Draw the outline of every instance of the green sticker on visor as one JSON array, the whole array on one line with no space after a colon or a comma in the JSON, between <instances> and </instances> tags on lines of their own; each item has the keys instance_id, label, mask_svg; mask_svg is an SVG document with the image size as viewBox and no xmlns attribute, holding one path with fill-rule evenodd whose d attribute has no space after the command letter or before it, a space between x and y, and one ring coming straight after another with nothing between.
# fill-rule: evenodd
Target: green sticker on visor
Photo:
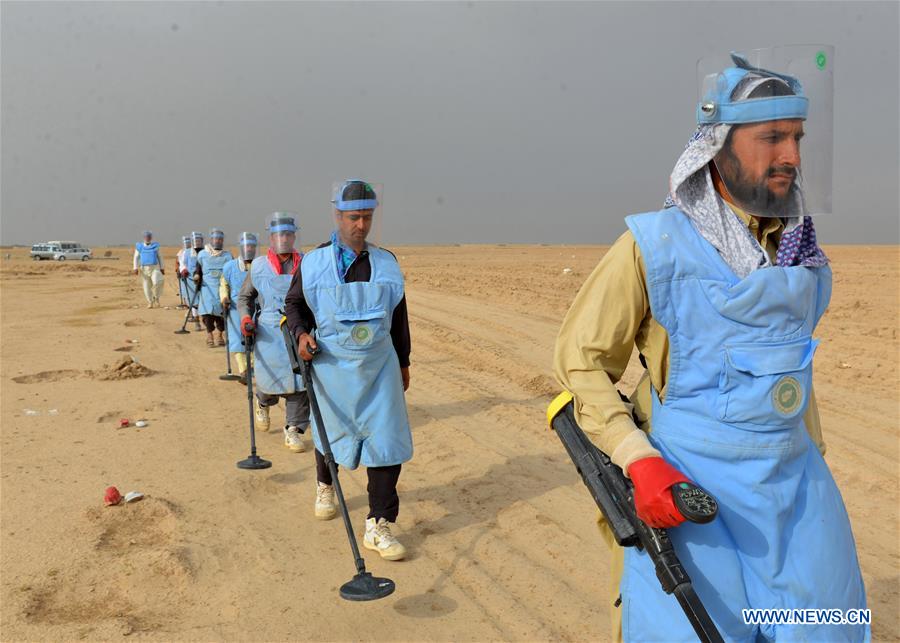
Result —
<instances>
[{"instance_id":1,"label":"green sticker on visor","mask_svg":"<svg viewBox=\"0 0 900 643\"><path fill-rule=\"evenodd\" d=\"M827 57L824 51L819 51L816 55L815 59L817 67L821 70L825 69L827 62Z\"/></svg>"}]
</instances>

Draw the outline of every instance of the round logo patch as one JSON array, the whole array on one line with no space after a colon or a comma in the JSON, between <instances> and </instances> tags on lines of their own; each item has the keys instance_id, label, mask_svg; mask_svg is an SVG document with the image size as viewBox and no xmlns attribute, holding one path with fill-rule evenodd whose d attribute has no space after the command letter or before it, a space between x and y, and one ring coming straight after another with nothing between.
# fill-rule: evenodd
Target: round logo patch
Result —
<instances>
[{"instance_id":1,"label":"round logo patch","mask_svg":"<svg viewBox=\"0 0 900 643\"><path fill-rule=\"evenodd\" d=\"M776 384L773 390L773 403L776 410L783 415L791 415L797 411L801 405L803 400L803 393L802 386L796 378L789 376L783 376Z\"/></svg>"},{"instance_id":2,"label":"round logo patch","mask_svg":"<svg viewBox=\"0 0 900 643\"><path fill-rule=\"evenodd\" d=\"M371 343L372 339L372 332L370 328L367 324L358 324L353 326L350 332L351 337L356 344L361 345L365 345Z\"/></svg>"}]
</instances>

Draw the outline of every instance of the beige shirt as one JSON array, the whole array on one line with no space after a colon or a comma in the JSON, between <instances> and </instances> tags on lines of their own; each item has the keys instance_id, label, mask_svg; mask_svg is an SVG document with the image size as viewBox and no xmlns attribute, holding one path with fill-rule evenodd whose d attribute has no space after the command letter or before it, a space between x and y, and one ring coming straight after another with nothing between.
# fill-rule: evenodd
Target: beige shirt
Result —
<instances>
[{"instance_id":1,"label":"beige shirt","mask_svg":"<svg viewBox=\"0 0 900 643\"><path fill-rule=\"evenodd\" d=\"M643 431L650 431L651 385L663 400L665 396L668 370L669 340L666 330L652 317L647 289L645 266L638 246L631 232L627 231L615 242L580 289L563 322L557 339L554 360L554 372L559 383L574 396L576 420L596 445L624 470L637 459L660 454L650 443ZM743 220L774 262L783 227L780 219L756 219L733 207L736 214ZM623 375L635 346L645 359L647 368L635 391L629 396L641 426L635 424L631 414L631 406L621 400L616 385ZM807 430L821 452L825 452L815 397L812 391L804 420Z\"/></svg>"}]
</instances>

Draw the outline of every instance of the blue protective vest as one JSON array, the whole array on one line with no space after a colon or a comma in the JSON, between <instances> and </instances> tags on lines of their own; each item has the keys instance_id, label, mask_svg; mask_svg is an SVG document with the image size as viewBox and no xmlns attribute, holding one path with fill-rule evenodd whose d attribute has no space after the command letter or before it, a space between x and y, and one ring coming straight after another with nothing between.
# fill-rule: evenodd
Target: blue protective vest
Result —
<instances>
[{"instance_id":1,"label":"blue protective vest","mask_svg":"<svg viewBox=\"0 0 900 643\"><path fill-rule=\"evenodd\" d=\"M267 255L255 257L250 268L252 282L258 293L257 301L260 311L256 322L257 326L254 347L254 375L259 392L271 394L289 394L305 390L301 376L293 373L280 325L285 300L292 278L291 274L276 274L269 261Z\"/></svg>"},{"instance_id":2,"label":"blue protective vest","mask_svg":"<svg viewBox=\"0 0 900 643\"><path fill-rule=\"evenodd\" d=\"M182 258L182 269L186 269L188 273L184 283L187 297L186 305L194 301L193 305L197 306L199 302L199 296L195 302L195 296L197 293L197 287L192 278L197 265L199 252L194 249L189 249L184 252Z\"/></svg>"},{"instance_id":3,"label":"blue protective vest","mask_svg":"<svg viewBox=\"0 0 900 643\"><path fill-rule=\"evenodd\" d=\"M849 520L831 473L802 423L812 381L812 359L817 343L811 334L830 301L831 268L765 267L740 280L679 209L671 209L626 218L645 262L648 293L653 316L667 331L670 343L668 382L663 403L654 390L650 440L666 459L717 498L721 513L708 525L684 523L668 533L698 593L726 641L757 641L757 636L788 641L862 641L870 636L868 625L748 625L743 623L742 608L866 608L866 599ZM627 641L693 641L697 638L675 599L663 593L646 553L628 548L621 582L623 638Z\"/></svg>"},{"instance_id":4,"label":"blue protective vest","mask_svg":"<svg viewBox=\"0 0 900 643\"><path fill-rule=\"evenodd\" d=\"M201 289L198 308L199 314L204 315L222 316L223 312L218 292L220 279L224 265L233 258L229 251L225 251L214 257L207 250L203 250L198 254L197 261L201 265L202 274Z\"/></svg>"},{"instance_id":5,"label":"blue protective vest","mask_svg":"<svg viewBox=\"0 0 900 643\"><path fill-rule=\"evenodd\" d=\"M158 242L154 241L147 245L142 242L136 243L135 247L140 256L140 266L151 266L159 264L159 246Z\"/></svg>"},{"instance_id":6,"label":"blue protective vest","mask_svg":"<svg viewBox=\"0 0 900 643\"><path fill-rule=\"evenodd\" d=\"M334 250L328 245L304 256L302 275L304 297L316 320L316 341L320 351L313 363L313 383L332 451L338 463L353 470L359 466L389 466L408 461L412 456L412 442L398 358L390 336L392 313L404 296L403 277L396 259L388 252L375 246L368 246L371 269L370 282L344 283L340 280ZM312 432L317 449L322 450L317 431Z\"/></svg>"},{"instance_id":7,"label":"blue protective vest","mask_svg":"<svg viewBox=\"0 0 900 643\"><path fill-rule=\"evenodd\" d=\"M239 293L250 270L241 270L240 266L243 261L240 257L228 261L222 269L222 274L228 285L232 303L228 310L226 321L228 344L228 350L232 353L244 352L240 327L240 319L236 304Z\"/></svg>"}]
</instances>

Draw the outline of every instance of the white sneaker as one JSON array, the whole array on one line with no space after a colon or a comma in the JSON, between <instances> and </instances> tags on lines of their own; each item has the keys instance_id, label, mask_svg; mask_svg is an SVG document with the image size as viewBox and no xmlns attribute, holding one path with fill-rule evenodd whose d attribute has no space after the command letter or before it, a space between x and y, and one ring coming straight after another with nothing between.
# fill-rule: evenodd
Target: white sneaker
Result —
<instances>
[{"instance_id":1,"label":"white sneaker","mask_svg":"<svg viewBox=\"0 0 900 643\"><path fill-rule=\"evenodd\" d=\"M366 521L366 529L363 542L365 548L378 552L383 559L394 561L403 559L406 554L406 549L392 534L390 528L390 524L385 518L381 518L376 522L375 518L368 518Z\"/></svg>"},{"instance_id":2,"label":"white sneaker","mask_svg":"<svg viewBox=\"0 0 900 643\"><path fill-rule=\"evenodd\" d=\"M330 520L334 518L336 514L335 495L334 489L332 485L328 485L317 481L315 508L315 517L320 520Z\"/></svg>"},{"instance_id":3,"label":"white sneaker","mask_svg":"<svg viewBox=\"0 0 900 643\"><path fill-rule=\"evenodd\" d=\"M302 452L306 451L306 446L302 439L302 435L296 426L286 426L284 429L285 446L294 452Z\"/></svg>"},{"instance_id":4,"label":"white sneaker","mask_svg":"<svg viewBox=\"0 0 900 643\"><path fill-rule=\"evenodd\" d=\"M255 421L255 430L262 432L268 432L270 425L269 411L268 408L259 404L259 400L254 395Z\"/></svg>"}]
</instances>

